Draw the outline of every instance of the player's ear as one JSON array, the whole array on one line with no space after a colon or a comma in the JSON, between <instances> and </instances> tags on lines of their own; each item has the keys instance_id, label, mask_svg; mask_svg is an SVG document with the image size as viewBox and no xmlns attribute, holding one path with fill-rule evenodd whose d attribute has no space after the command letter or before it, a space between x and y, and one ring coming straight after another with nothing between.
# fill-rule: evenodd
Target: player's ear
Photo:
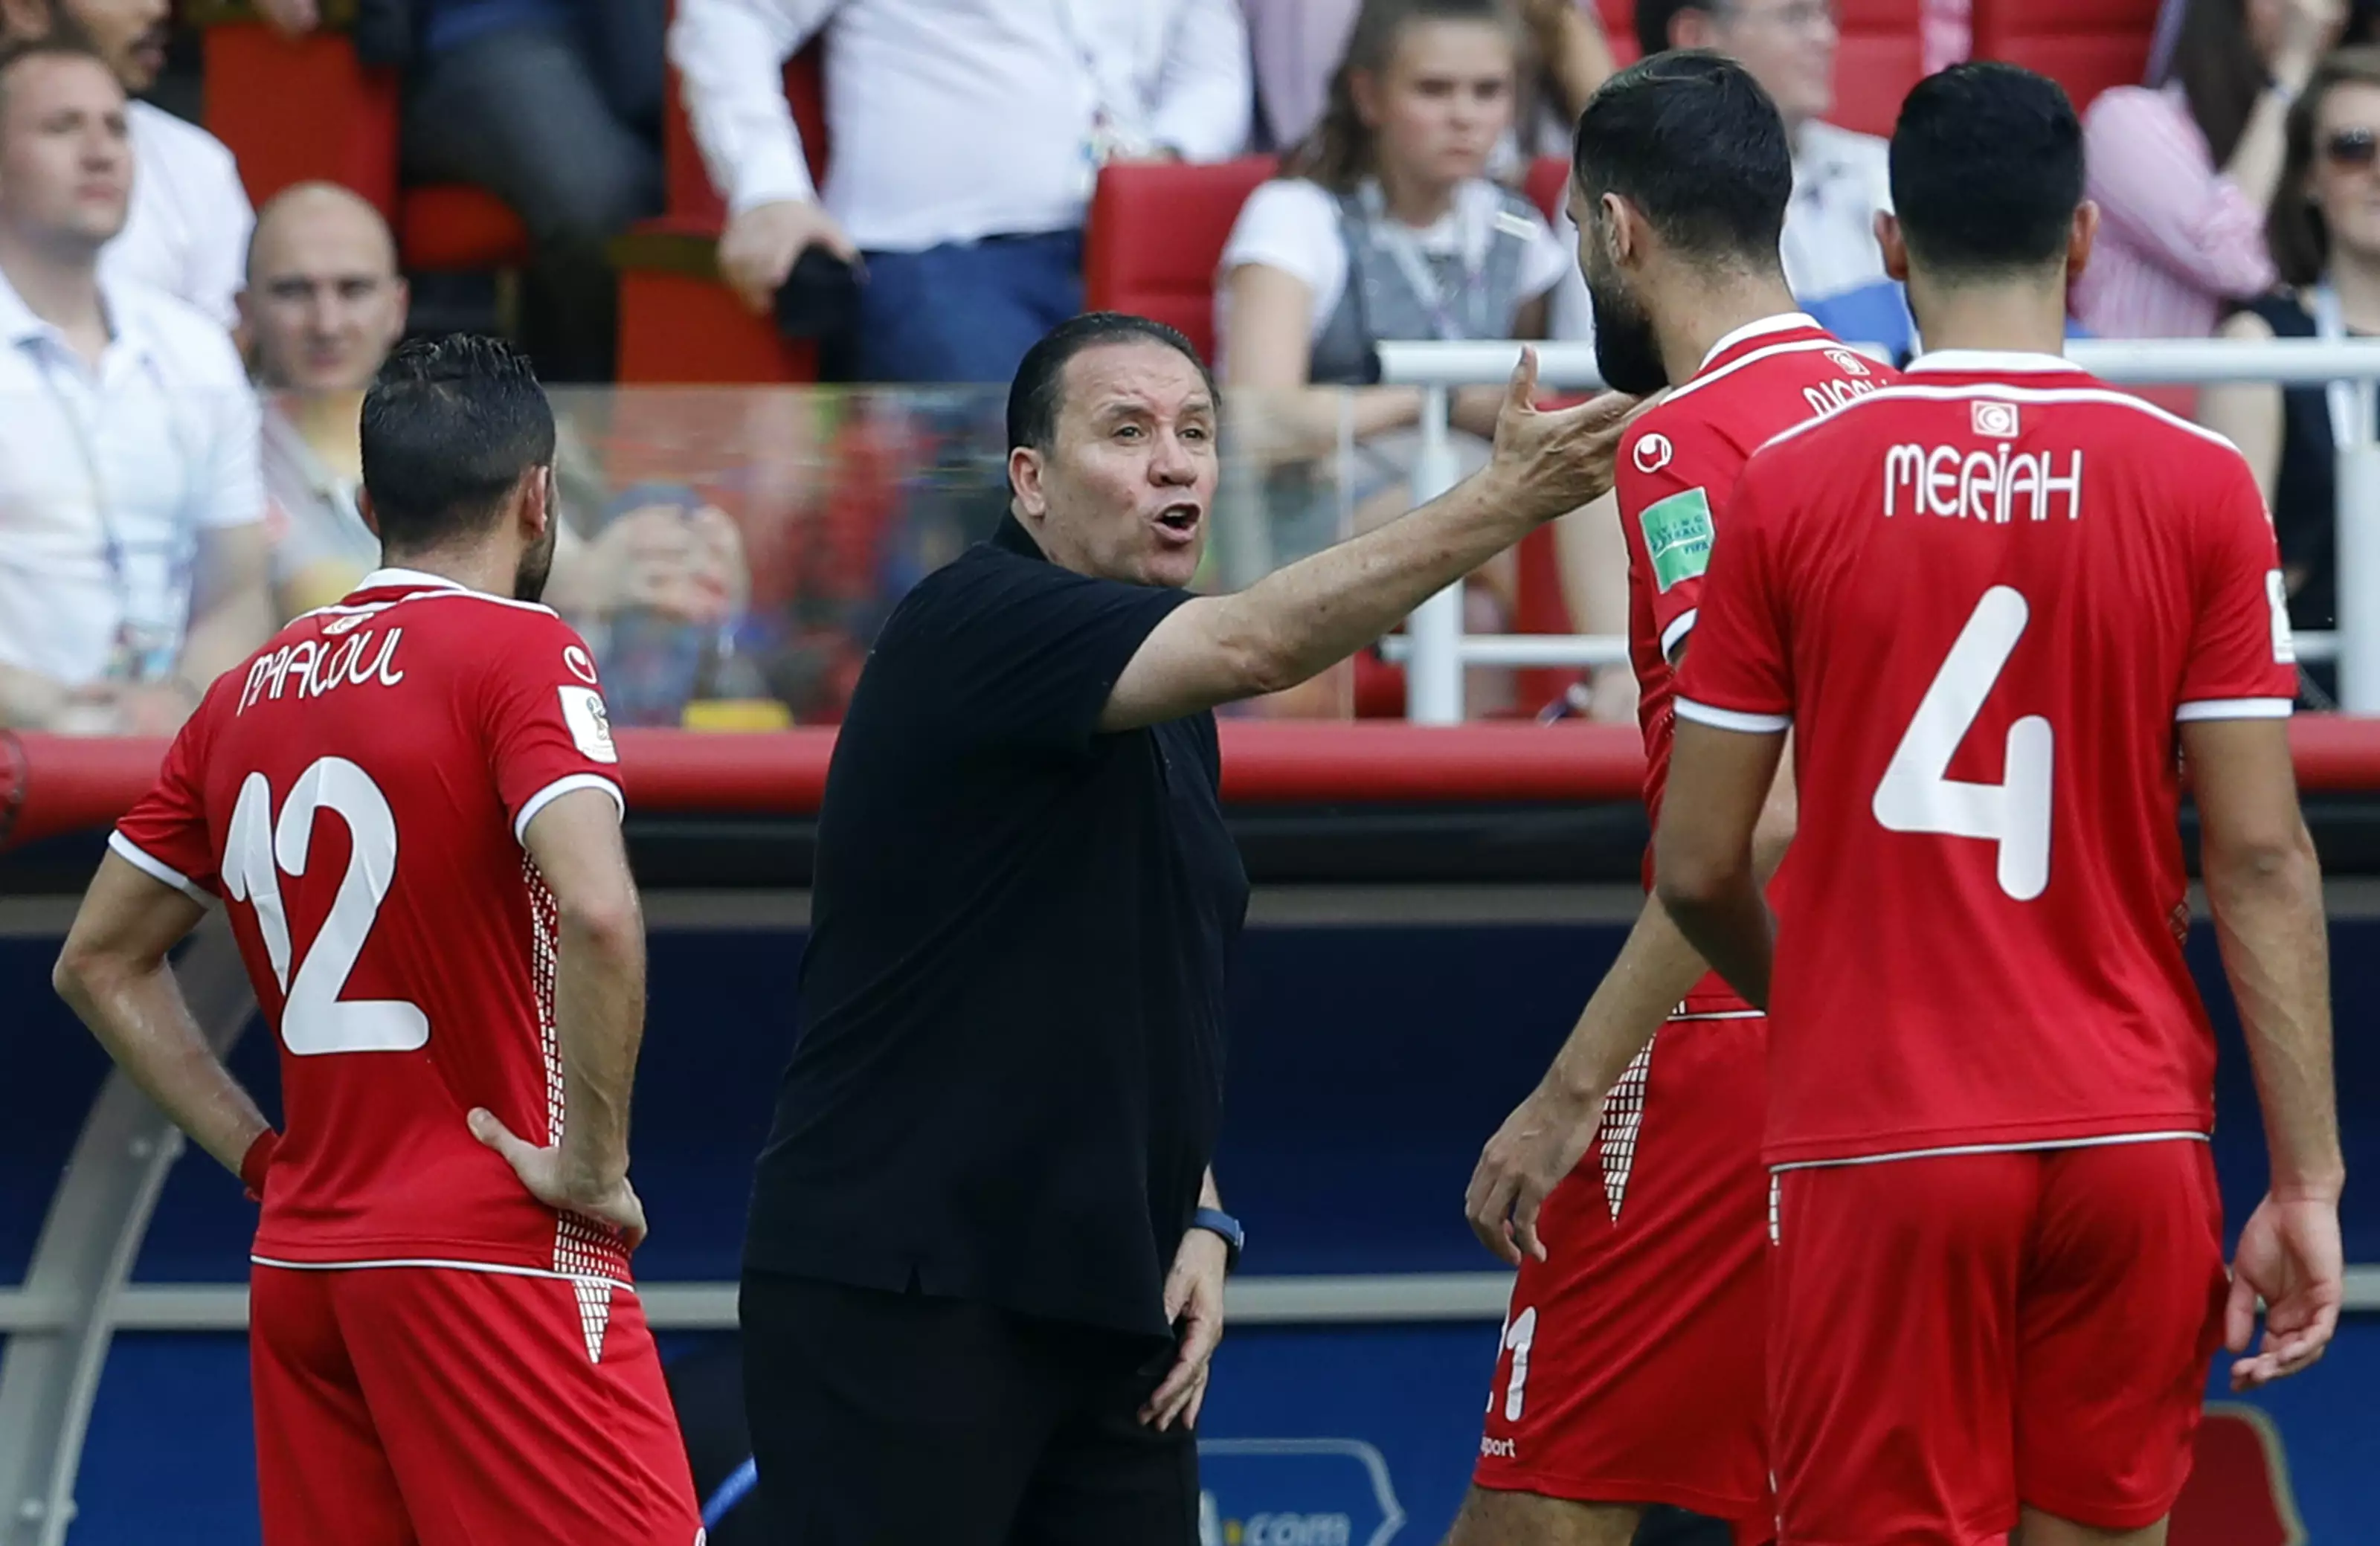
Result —
<instances>
[{"instance_id":1,"label":"player's ear","mask_svg":"<svg viewBox=\"0 0 2380 1546\"><path fill-rule=\"evenodd\" d=\"M1899 284L1907 284L1909 274L1908 253L1903 235L1896 215L1888 211L1877 211L1873 218L1875 233L1888 277Z\"/></svg>"},{"instance_id":2,"label":"player's ear","mask_svg":"<svg viewBox=\"0 0 2380 1546\"><path fill-rule=\"evenodd\" d=\"M525 471L516 489L516 517L526 536L532 541L541 538L550 522L558 515L559 502L554 485L554 474L552 466L534 466Z\"/></svg>"},{"instance_id":3,"label":"player's ear","mask_svg":"<svg viewBox=\"0 0 2380 1546\"><path fill-rule=\"evenodd\" d=\"M2083 272L2092 256L2100 222L2100 211L2095 202L2086 199L2077 207L2073 218L2067 257L2067 276L2070 284Z\"/></svg>"},{"instance_id":4,"label":"player's ear","mask_svg":"<svg viewBox=\"0 0 2380 1546\"><path fill-rule=\"evenodd\" d=\"M373 500L368 489L358 488L356 497L357 511L367 529L377 538L382 536Z\"/></svg>"},{"instance_id":5,"label":"player's ear","mask_svg":"<svg viewBox=\"0 0 2380 1546\"><path fill-rule=\"evenodd\" d=\"M1605 247L1605 255L1614 268L1623 268L1639 254L1642 242L1642 223L1637 211L1618 194L1607 192L1598 199L1597 210L1600 218L1597 221Z\"/></svg>"}]
</instances>

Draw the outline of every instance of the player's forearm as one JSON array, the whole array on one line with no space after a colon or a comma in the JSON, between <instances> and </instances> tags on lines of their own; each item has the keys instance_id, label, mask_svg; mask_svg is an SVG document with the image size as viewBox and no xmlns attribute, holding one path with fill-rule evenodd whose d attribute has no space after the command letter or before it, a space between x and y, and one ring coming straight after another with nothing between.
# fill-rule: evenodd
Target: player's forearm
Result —
<instances>
[{"instance_id":1,"label":"player's forearm","mask_svg":"<svg viewBox=\"0 0 2380 1546\"><path fill-rule=\"evenodd\" d=\"M1765 1009L1767 1004L1775 924L1749 863L1726 874L1707 878L1697 876L1675 880L1664 874L1658 885L1658 900L1686 940L1749 1003Z\"/></svg>"},{"instance_id":2,"label":"player's forearm","mask_svg":"<svg viewBox=\"0 0 2380 1546\"><path fill-rule=\"evenodd\" d=\"M1658 898L1648 898L1613 964L1597 986L1573 1030L1548 1069L1545 1082L1584 1102L1602 1099L1709 967L1678 927Z\"/></svg>"},{"instance_id":3,"label":"player's forearm","mask_svg":"<svg viewBox=\"0 0 2380 1546\"><path fill-rule=\"evenodd\" d=\"M632 1088L644 1022L646 989L644 939L641 917L632 902L619 914L583 915L564 912L558 947L555 1012L564 1078L565 1118L558 1143L565 1183L576 1193L594 1200L607 1195L626 1174Z\"/></svg>"},{"instance_id":4,"label":"player's forearm","mask_svg":"<svg viewBox=\"0 0 2380 1546\"><path fill-rule=\"evenodd\" d=\"M270 1127L258 1107L207 1045L166 963L136 967L107 957L69 952L60 958L53 984L135 1085L210 1155L236 1176L253 1141Z\"/></svg>"},{"instance_id":5,"label":"player's forearm","mask_svg":"<svg viewBox=\"0 0 2380 1546\"><path fill-rule=\"evenodd\" d=\"M2206 854L2204 876L2225 968L2240 1011L2264 1114L2273 1190L2293 1196L2337 1198L2345 1178L2336 1110L2326 942L2318 861L2301 826L2290 848L2234 855Z\"/></svg>"},{"instance_id":6,"label":"player's forearm","mask_svg":"<svg viewBox=\"0 0 2380 1546\"><path fill-rule=\"evenodd\" d=\"M1477 475L1423 507L1382 527L1280 570L1244 591L1219 600L1232 614L1228 629L1260 641L1265 690L1281 690L1303 682L1392 630L1425 599L1463 577L1560 510L1544 510L1488 475Z\"/></svg>"}]
</instances>

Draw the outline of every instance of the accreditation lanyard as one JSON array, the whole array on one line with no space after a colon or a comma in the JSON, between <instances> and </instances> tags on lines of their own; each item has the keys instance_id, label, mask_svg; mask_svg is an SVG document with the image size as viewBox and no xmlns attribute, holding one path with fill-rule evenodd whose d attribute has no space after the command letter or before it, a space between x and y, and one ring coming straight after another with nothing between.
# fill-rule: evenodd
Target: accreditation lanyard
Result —
<instances>
[{"instance_id":1,"label":"accreditation lanyard","mask_svg":"<svg viewBox=\"0 0 2380 1546\"><path fill-rule=\"evenodd\" d=\"M136 554L119 532L99 446L80 410L56 380L46 349L35 347L36 371L67 429L83 467L117 610L117 622L106 674L112 678L137 682L161 680L173 673L181 624L169 599L178 588L178 571L187 567L181 533L162 550L158 584L143 587L134 573Z\"/></svg>"},{"instance_id":2,"label":"accreditation lanyard","mask_svg":"<svg viewBox=\"0 0 2380 1546\"><path fill-rule=\"evenodd\" d=\"M1142 148L1136 125L1141 115L1131 107L1137 89L1133 85L1134 46L1138 38L1111 37L1104 48L1093 40L1131 23L1123 16L1095 14L1087 18L1082 10L1095 0L1050 0L1057 32L1078 61L1092 95L1091 121L1081 148L1087 197L1103 163L1119 153L1132 153Z\"/></svg>"},{"instance_id":3,"label":"accreditation lanyard","mask_svg":"<svg viewBox=\"0 0 2380 1546\"><path fill-rule=\"evenodd\" d=\"M2325 395L2335 451L2343 450L2356 440L2358 391L2353 383L2344 379L2335 379L2326 383ZM2326 282L2314 286L2312 296L2316 335L2325 342L2340 342L2347 337L2341 305L2334 287Z\"/></svg>"},{"instance_id":4,"label":"accreditation lanyard","mask_svg":"<svg viewBox=\"0 0 2380 1546\"><path fill-rule=\"evenodd\" d=\"M1479 211L1458 193L1454 212L1457 244L1451 265L1459 274L1459 282L1449 286L1445 262L1434 262L1423 250L1419 235L1402 223L1389 217L1378 181L1366 179L1357 192L1375 244L1390 253L1427 313L1435 338L1443 342L1473 341L1488 335L1486 324L1477 315L1495 227L1478 218Z\"/></svg>"}]
</instances>

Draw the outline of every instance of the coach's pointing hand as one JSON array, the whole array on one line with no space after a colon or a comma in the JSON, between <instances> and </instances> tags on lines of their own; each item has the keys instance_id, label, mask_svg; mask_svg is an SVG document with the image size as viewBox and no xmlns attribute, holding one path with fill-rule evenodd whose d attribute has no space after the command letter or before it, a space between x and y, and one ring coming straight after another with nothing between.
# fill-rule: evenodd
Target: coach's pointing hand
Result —
<instances>
[{"instance_id":1,"label":"coach's pointing hand","mask_svg":"<svg viewBox=\"0 0 2380 1546\"><path fill-rule=\"evenodd\" d=\"M1493 449L1487 472L1512 502L1538 521L1553 520L1601 497L1612 489L1618 443L1629 419L1657 399L1640 400L1610 392L1572 407L1547 411L1536 408L1537 360L1536 350L1524 346L1496 424Z\"/></svg>"},{"instance_id":2,"label":"coach's pointing hand","mask_svg":"<svg viewBox=\"0 0 2380 1546\"><path fill-rule=\"evenodd\" d=\"M1167 1319L1178 1327L1179 1351L1176 1362L1139 1412L1140 1422L1162 1431L1179 1419L1188 1427L1195 1427L1208 1382L1211 1357L1222 1335L1225 1281L1230 1253L1221 1238L1201 1227L1185 1232L1165 1284L1164 1303Z\"/></svg>"},{"instance_id":3,"label":"coach's pointing hand","mask_svg":"<svg viewBox=\"0 0 2380 1546\"><path fill-rule=\"evenodd\" d=\"M606 1185L577 1185L565 1176L559 1146L536 1147L515 1134L486 1108L474 1108L468 1115L468 1125L474 1137L505 1159L528 1190L540 1202L560 1211L574 1213L622 1231L628 1250L634 1250L646 1238L647 1226L642 1204L625 1176Z\"/></svg>"}]
</instances>

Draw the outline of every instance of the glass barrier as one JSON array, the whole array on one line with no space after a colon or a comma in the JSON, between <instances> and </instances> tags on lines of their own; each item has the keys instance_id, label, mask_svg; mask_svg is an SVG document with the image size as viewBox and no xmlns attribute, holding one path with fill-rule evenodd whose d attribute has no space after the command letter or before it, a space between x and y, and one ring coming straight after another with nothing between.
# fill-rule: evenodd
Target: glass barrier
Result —
<instances>
[{"instance_id":1,"label":"glass barrier","mask_svg":"<svg viewBox=\"0 0 2380 1546\"><path fill-rule=\"evenodd\" d=\"M747 730L837 722L878 630L912 585L995 528L1007 505L1004 389L704 388L557 390L558 473L567 527L544 597L585 633L598 656L615 723ZM146 438L91 434L65 396L0 400L0 694L9 694L9 665L61 688L35 705L0 695L0 720L85 733L155 732L173 715L175 677L194 672L212 640L220 670L247 652L221 653L216 527L243 502L228 444L242 416L228 401L180 400ZM1403 513L1419 433L1411 423L1356 436L1354 393L1319 389L1233 397L1223 429L1224 458L1198 589L1231 590ZM337 600L378 562L378 547L354 505L359 454L334 404L268 401L261 435L273 621ZM1232 711L1251 716L1323 719L1402 715L1402 670L1371 652L1292 692ZM1477 670L1468 694L1475 716L1527 714L1560 695L1578 672ZM1507 554L1470 584L1466 627L1475 634L1516 631L1522 562ZM1463 471L1484 463L1488 442L1458 429L1453 438ZM1532 576L1541 590L1564 586L1558 562Z\"/></svg>"}]
</instances>

